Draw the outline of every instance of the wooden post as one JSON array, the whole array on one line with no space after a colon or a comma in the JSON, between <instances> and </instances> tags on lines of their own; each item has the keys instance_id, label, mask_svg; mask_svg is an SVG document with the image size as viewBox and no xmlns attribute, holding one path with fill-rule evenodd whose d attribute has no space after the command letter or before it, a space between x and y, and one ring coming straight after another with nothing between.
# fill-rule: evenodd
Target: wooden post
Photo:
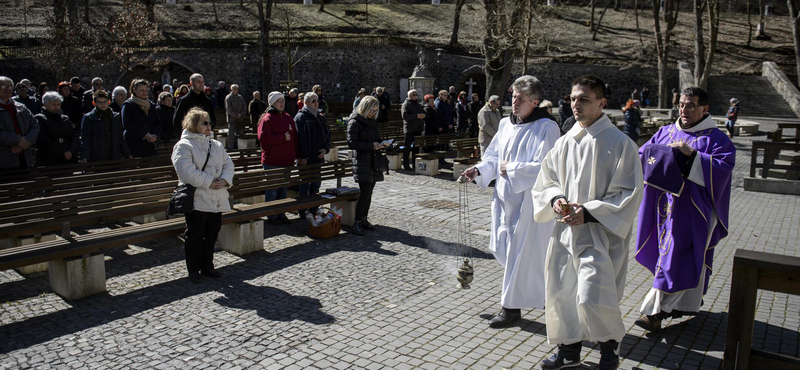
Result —
<instances>
[{"instance_id":1,"label":"wooden post","mask_svg":"<svg viewBox=\"0 0 800 370\"><path fill-rule=\"evenodd\" d=\"M758 284L758 268L739 265L734 262L729 303L729 312L727 324L726 341L723 357L723 370L747 370L749 365L755 315Z\"/></svg>"}]
</instances>

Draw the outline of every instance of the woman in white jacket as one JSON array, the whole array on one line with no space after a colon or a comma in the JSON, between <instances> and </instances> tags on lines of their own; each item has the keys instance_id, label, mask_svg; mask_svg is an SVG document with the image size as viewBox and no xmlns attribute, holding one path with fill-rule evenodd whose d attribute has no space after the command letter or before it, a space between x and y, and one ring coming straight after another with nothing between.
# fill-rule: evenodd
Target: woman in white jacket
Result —
<instances>
[{"instance_id":1,"label":"woman in white jacket","mask_svg":"<svg viewBox=\"0 0 800 370\"><path fill-rule=\"evenodd\" d=\"M221 274L214 270L213 259L214 248L221 225L222 212L231 211L227 189L233 185L234 165L221 142L209 138L212 132L210 116L202 109L192 108L186 115L182 122L183 131L180 139L173 148L172 161L181 184L189 184L195 187L193 211L185 215L187 227L185 242L185 255L190 280L194 283L201 283L201 275L219 278ZM208 156L208 162L203 171L203 167Z\"/></svg>"}]
</instances>

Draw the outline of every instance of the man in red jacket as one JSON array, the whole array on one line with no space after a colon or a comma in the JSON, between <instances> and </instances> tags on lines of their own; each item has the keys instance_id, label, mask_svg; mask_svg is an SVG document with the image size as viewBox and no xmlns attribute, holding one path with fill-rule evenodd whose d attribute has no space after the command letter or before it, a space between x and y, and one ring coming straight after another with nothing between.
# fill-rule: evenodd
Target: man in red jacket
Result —
<instances>
[{"instance_id":1,"label":"man in red jacket","mask_svg":"<svg viewBox=\"0 0 800 370\"><path fill-rule=\"evenodd\" d=\"M258 126L258 137L262 153L261 162L265 170L283 167L294 166L298 151L298 134L294 120L288 113L284 112L285 102L284 96L280 92L274 91L268 95L268 109L261 119ZM265 190L265 201L269 201L287 198L287 187ZM289 224L292 222L283 214L268 217L268 222L273 225Z\"/></svg>"}]
</instances>

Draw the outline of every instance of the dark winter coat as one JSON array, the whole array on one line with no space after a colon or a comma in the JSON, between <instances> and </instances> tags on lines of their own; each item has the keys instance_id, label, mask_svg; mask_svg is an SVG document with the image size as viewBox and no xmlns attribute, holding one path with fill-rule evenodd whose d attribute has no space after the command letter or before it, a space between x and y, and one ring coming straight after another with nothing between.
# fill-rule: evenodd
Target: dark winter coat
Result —
<instances>
[{"instance_id":1,"label":"dark winter coat","mask_svg":"<svg viewBox=\"0 0 800 370\"><path fill-rule=\"evenodd\" d=\"M249 103L248 110L251 119L251 123L254 125L258 124L259 121L264 112L266 111L267 107L266 103L262 100L254 100ZM287 104L291 100L287 100ZM296 100L295 103L296 106Z\"/></svg>"},{"instance_id":2,"label":"dark winter coat","mask_svg":"<svg viewBox=\"0 0 800 370\"><path fill-rule=\"evenodd\" d=\"M167 107L159 104L155 107L162 125L162 132L160 138L164 141L171 141L174 139L178 139L182 131L182 127L174 127L173 120L175 108L172 106Z\"/></svg>"},{"instance_id":3,"label":"dark winter coat","mask_svg":"<svg viewBox=\"0 0 800 370\"><path fill-rule=\"evenodd\" d=\"M443 130L442 133L447 133L452 131L447 125L452 125L455 127L454 119L455 115L452 107L449 103L445 102L438 98L436 98L434 104L441 118Z\"/></svg>"},{"instance_id":4,"label":"dark winter coat","mask_svg":"<svg viewBox=\"0 0 800 370\"><path fill-rule=\"evenodd\" d=\"M317 159L320 149L325 149L327 153L330 149L330 129L324 117L318 114L315 116L306 106L297 113L294 119L298 133L299 144L298 159L308 158L307 164L323 163L324 159Z\"/></svg>"},{"instance_id":5,"label":"dark winter coat","mask_svg":"<svg viewBox=\"0 0 800 370\"><path fill-rule=\"evenodd\" d=\"M15 102L14 108L16 112L17 123L20 129L20 133L18 135L12 117L12 112L0 106L0 169L21 167L20 156L24 156L24 161L28 167L34 167L34 148L38 139L40 128L37 120L31 112L21 102ZM32 145L28 149L23 150L21 154L13 153L12 148L18 145L22 137Z\"/></svg>"},{"instance_id":6,"label":"dark winter coat","mask_svg":"<svg viewBox=\"0 0 800 370\"><path fill-rule=\"evenodd\" d=\"M285 98L285 104L284 111L290 115L290 116L295 117L299 111L298 104L298 98L296 97L293 98L286 94L284 100ZM260 112L266 111L266 103L262 102L264 109ZM257 123L257 120L253 121ZM256 118L260 118L260 116Z\"/></svg>"},{"instance_id":7,"label":"dark winter coat","mask_svg":"<svg viewBox=\"0 0 800 370\"><path fill-rule=\"evenodd\" d=\"M227 87L225 88L217 88L215 96L216 98L216 102L219 108L224 109L225 109L225 99L230 92L230 91Z\"/></svg>"},{"instance_id":8,"label":"dark winter coat","mask_svg":"<svg viewBox=\"0 0 800 370\"><path fill-rule=\"evenodd\" d=\"M297 158L298 146L298 136L294 120L285 112L280 112L274 108L270 108L259 123L257 134L262 153L261 163L268 166L281 167L293 166ZM291 140L287 141L285 135L288 131Z\"/></svg>"},{"instance_id":9,"label":"dark winter coat","mask_svg":"<svg viewBox=\"0 0 800 370\"><path fill-rule=\"evenodd\" d=\"M624 114L625 125L622 131L631 138L635 143L638 138L637 128L641 125L641 118L638 110L633 108L632 108L625 111Z\"/></svg>"},{"instance_id":10,"label":"dark winter coat","mask_svg":"<svg viewBox=\"0 0 800 370\"><path fill-rule=\"evenodd\" d=\"M469 112L466 104L462 105L460 101L456 105L457 129L458 132L462 132L469 131L469 124L468 120L470 119L470 112Z\"/></svg>"},{"instance_id":11,"label":"dark winter coat","mask_svg":"<svg viewBox=\"0 0 800 370\"><path fill-rule=\"evenodd\" d=\"M559 121L560 123L564 123L569 117L573 115L573 113L571 107L571 102L568 100L561 99L558 101L559 113Z\"/></svg>"},{"instance_id":12,"label":"dark winter coat","mask_svg":"<svg viewBox=\"0 0 800 370\"><path fill-rule=\"evenodd\" d=\"M442 126L441 118L439 114L434 107L429 106L427 103L424 107L424 112L426 116L424 120L424 130L423 134L426 136L429 136L441 134L439 130Z\"/></svg>"},{"instance_id":13,"label":"dark winter coat","mask_svg":"<svg viewBox=\"0 0 800 370\"><path fill-rule=\"evenodd\" d=\"M112 99L112 101L109 105L109 108L113 111L117 113L121 113L121 106L119 105Z\"/></svg>"},{"instance_id":14,"label":"dark winter coat","mask_svg":"<svg viewBox=\"0 0 800 370\"><path fill-rule=\"evenodd\" d=\"M216 118L211 100L202 92L196 95L193 90L177 100L175 106L175 113L172 121L174 128L182 128L182 123L183 119L190 109L195 107L199 107L209 114L212 124L212 128L216 126Z\"/></svg>"},{"instance_id":15,"label":"dark winter coat","mask_svg":"<svg viewBox=\"0 0 800 370\"><path fill-rule=\"evenodd\" d=\"M356 156L352 159L354 178L356 183L365 182L374 182L383 181L384 177L383 173L374 169L374 158L375 152L373 143L377 142L381 142L377 120L370 120L358 114L354 114L348 122L347 131L347 142L350 149L356 150Z\"/></svg>"},{"instance_id":16,"label":"dark winter coat","mask_svg":"<svg viewBox=\"0 0 800 370\"><path fill-rule=\"evenodd\" d=\"M474 130L477 134L478 130L478 114L485 104L479 101L478 102L474 101L470 101L468 104L468 110L470 114L470 120L471 124L470 129L471 133Z\"/></svg>"},{"instance_id":17,"label":"dark winter coat","mask_svg":"<svg viewBox=\"0 0 800 370\"><path fill-rule=\"evenodd\" d=\"M388 122L388 114L391 103L389 95L385 90L380 96L377 96L379 103L379 114L377 120L378 123ZM383 106L383 108L380 107Z\"/></svg>"},{"instance_id":18,"label":"dark winter coat","mask_svg":"<svg viewBox=\"0 0 800 370\"><path fill-rule=\"evenodd\" d=\"M111 137L107 137L107 129L101 119L100 113L96 108L85 115L81 124L82 129L81 144L81 158L85 159L89 162L95 162L128 158L132 155L124 138L121 115L112 111L111 130ZM107 150L107 144L110 140L111 147L110 156Z\"/></svg>"},{"instance_id":19,"label":"dark winter coat","mask_svg":"<svg viewBox=\"0 0 800 370\"><path fill-rule=\"evenodd\" d=\"M77 163L80 144L78 133L73 128L68 116L62 114L52 113L48 111L35 115L40 128L37 144L38 152L37 150L36 166L44 166ZM68 151L72 153L72 158L69 160L65 159L64 154Z\"/></svg>"},{"instance_id":20,"label":"dark winter coat","mask_svg":"<svg viewBox=\"0 0 800 370\"><path fill-rule=\"evenodd\" d=\"M88 113L94 109L93 99L95 90L91 89L84 92L81 98L82 102L82 109L84 113Z\"/></svg>"},{"instance_id":21,"label":"dark winter coat","mask_svg":"<svg viewBox=\"0 0 800 370\"><path fill-rule=\"evenodd\" d=\"M72 95L68 97L63 97L63 100L61 106L63 114L69 117L70 122L76 125L75 129L76 133L80 133L80 123L82 120L84 113L82 108L82 104L79 98Z\"/></svg>"},{"instance_id":22,"label":"dark winter coat","mask_svg":"<svg viewBox=\"0 0 800 370\"><path fill-rule=\"evenodd\" d=\"M33 115L40 113L42 109L42 105L40 101L34 97L28 96L22 97L18 96L14 96L13 99L18 102L24 104Z\"/></svg>"},{"instance_id":23,"label":"dark winter coat","mask_svg":"<svg viewBox=\"0 0 800 370\"><path fill-rule=\"evenodd\" d=\"M161 137L162 125L159 117L154 105L150 102L150 107L146 116L142 108L128 98L122 106L121 120L124 130L124 137L127 143L131 153L135 157L147 157L156 156L155 143L147 142L144 138L147 133Z\"/></svg>"},{"instance_id":24,"label":"dark winter coat","mask_svg":"<svg viewBox=\"0 0 800 370\"><path fill-rule=\"evenodd\" d=\"M424 113L424 109L420 103L407 97L401 107L401 113L403 121L403 129L404 133L415 133L413 132L421 133L424 129L424 119L417 118L417 114Z\"/></svg>"}]
</instances>

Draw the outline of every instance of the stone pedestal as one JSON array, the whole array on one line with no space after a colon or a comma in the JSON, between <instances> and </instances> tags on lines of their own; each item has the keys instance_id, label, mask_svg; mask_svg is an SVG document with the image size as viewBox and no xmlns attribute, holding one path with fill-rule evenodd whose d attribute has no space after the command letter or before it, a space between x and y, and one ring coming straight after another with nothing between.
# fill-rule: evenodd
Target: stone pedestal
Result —
<instances>
[{"instance_id":1,"label":"stone pedestal","mask_svg":"<svg viewBox=\"0 0 800 370\"><path fill-rule=\"evenodd\" d=\"M140 224L144 224L158 221L162 221L166 219L166 212L159 212L157 213L149 214L137 216L132 217L132 221Z\"/></svg>"},{"instance_id":2,"label":"stone pedestal","mask_svg":"<svg viewBox=\"0 0 800 370\"><path fill-rule=\"evenodd\" d=\"M239 199L237 203L252 205L252 204L261 203L265 202L265 195L261 195L248 197Z\"/></svg>"},{"instance_id":3,"label":"stone pedestal","mask_svg":"<svg viewBox=\"0 0 800 370\"><path fill-rule=\"evenodd\" d=\"M387 157L389 161L388 169L391 170L400 170L402 167L402 154L400 153L396 153L392 154L387 154Z\"/></svg>"},{"instance_id":4,"label":"stone pedestal","mask_svg":"<svg viewBox=\"0 0 800 370\"><path fill-rule=\"evenodd\" d=\"M342 214L341 221L343 226L352 226L355 220L356 200L348 200L344 201L338 201L330 203L330 208L336 206L342 209Z\"/></svg>"},{"instance_id":5,"label":"stone pedestal","mask_svg":"<svg viewBox=\"0 0 800 370\"><path fill-rule=\"evenodd\" d=\"M416 158L415 165L415 173L419 175L423 175L434 176L438 174L439 170L439 162L437 158L432 159L428 159Z\"/></svg>"},{"instance_id":6,"label":"stone pedestal","mask_svg":"<svg viewBox=\"0 0 800 370\"><path fill-rule=\"evenodd\" d=\"M453 168L453 180L457 180L464 171L472 166L472 165L468 164L456 163L454 161Z\"/></svg>"},{"instance_id":7,"label":"stone pedestal","mask_svg":"<svg viewBox=\"0 0 800 370\"><path fill-rule=\"evenodd\" d=\"M416 89L419 95L419 101L421 102L425 94L433 94L434 96L438 96L434 90L434 83L435 79L431 74L426 68L420 70L418 66L414 71L412 75L409 79L409 90Z\"/></svg>"},{"instance_id":8,"label":"stone pedestal","mask_svg":"<svg viewBox=\"0 0 800 370\"><path fill-rule=\"evenodd\" d=\"M324 157L324 158L326 162L335 161L339 159L339 148L337 147L331 147L329 151Z\"/></svg>"},{"instance_id":9,"label":"stone pedestal","mask_svg":"<svg viewBox=\"0 0 800 370\"><path fill-rule=\"evenodd\" d=\"M50 285L54 292L66 299L71 300L78 299L106 291L106 280L104 260L104 254L96 254L98 255L87 256L70 259L52 261L48 262L49 277Z\"/></svg>"},{"instance_id":10,"label":"stone pedestal","mask_svg":"<svg viewBox=\"0 0 800 370\"><path fill-rule=\"evenodd\" d=\"M257 139L256 139L237 138L237 141L238 149L249 149L256 148L257 146Z\"/></svg>"},{"instance_id":11,"label":"stone pedestal","mask_svg":"<svg viewBox=\"0 0 800 370\"><path fill-rule=\"evenodd\" d=\"M264 224L262 219L240 223L223 225L220 232L218 240L220 247L224 250L239 256L258 251L263 250L264 230Z\"/></svg>"}]
</instances>

